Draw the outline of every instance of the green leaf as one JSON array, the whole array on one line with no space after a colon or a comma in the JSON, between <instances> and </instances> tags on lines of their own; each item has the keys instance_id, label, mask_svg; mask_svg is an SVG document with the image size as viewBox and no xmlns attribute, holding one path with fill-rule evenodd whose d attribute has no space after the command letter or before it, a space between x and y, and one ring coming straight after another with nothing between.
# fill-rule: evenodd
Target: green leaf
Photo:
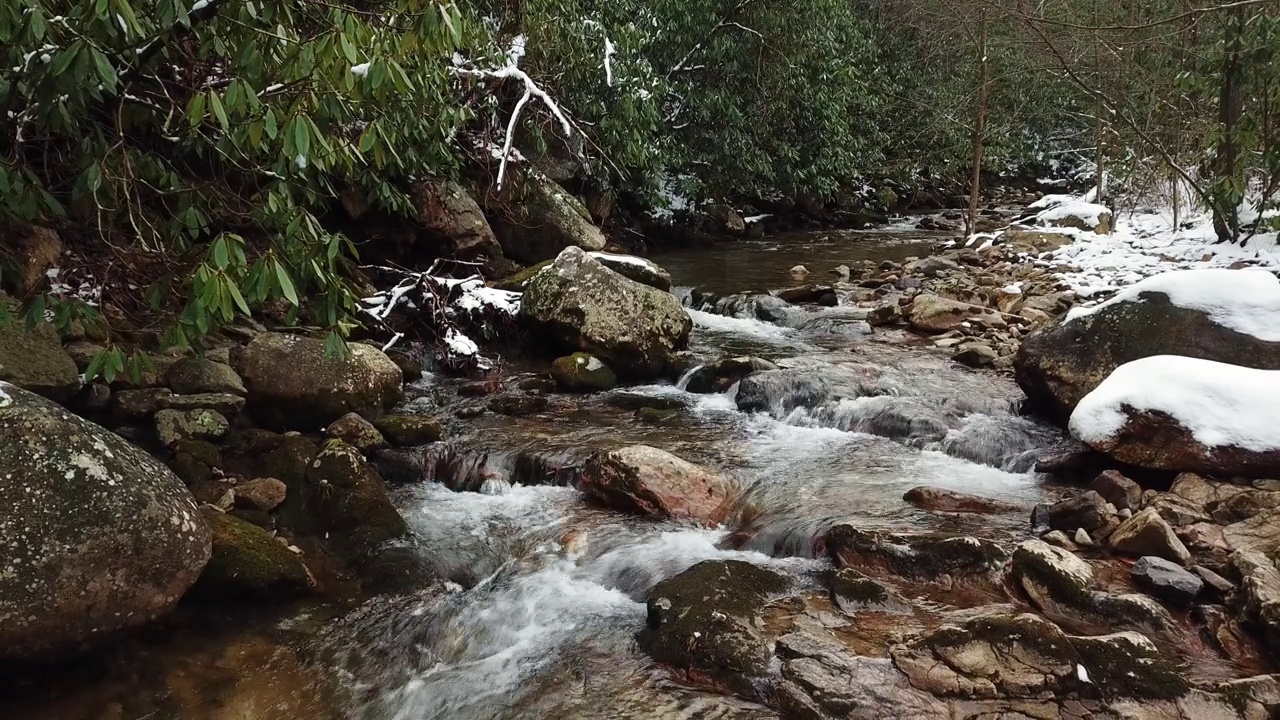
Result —
<instances>
[{"instance_id":1,"label":"green leaf","mask_svg":"<svg viewBox=\"0 0 1280 720\"><path fill-rule=\"evenodd\" d=\"M298 306L299 302L295 288L288 272L282 264L277 261L275 264L276 277L279 284L279 289L286 299L294 306Z\"/></svg>"},{"instance_id":2,"label":"green leaf","mask_svg":"<svg viewBox=\"0 0 1280 720\"><path fill-rule=\"evenodd\" d=\"M252 313L239 288L233 282L229 282L227 286L229 293L237 306L245 316L251 316Z\"/></svg>"},{"instance_id":3,"label":"green leaf","mask_svg":"<svg viewBox=\"0 0 1280 720\"><path fill-rule=\"evenodd\" d=\"M66 72L67 68L75 61L84 44L82 40L77 40L64 50L57 54L52 62L50 69L50 73L55 76L59 76Z\"/></svg>"},{"instance_id":4,"label":"green leaf","mask_svg":"<svg viewBox=\"0 0 1280 720\"><path fill-rule=\"evenodd\" d=\"M117 77L116 72L106 57L94 47L91 52L97 74L106 88L111 89L115 88Z\"/></svg>"},{"instance_id":5,"label":"green leaf","mask_svg":"<svg viewBox=\"0 0 1280 720\"><path fill-rule=\"evenodd\" d=\"M229 261L229 253L225 236L219 236L213 244L212 249L214 261L216 266L221 269L225 269Z\"/></svg>"},{"instance_id":6,"label":"green leaf","mask_svg":"<svg viewBox=\"0 0 1280 720\"><path fill-rule=\"evenodd\" d=\"M193 129L199 126L203 121L205 115L206 101L207 96L203 93L196 93L188 103L186 112L190 126Z\"/></svg>"},{"instance_id":7,"label":"green leaf","mask_svg":"<svg viewBox=\"0 0 1280 720\"><path fill-rule=\"evenodd\" d=\"M216 91L211 90L208 94L208 99L209 105L213 113L222 127L224 133L230 131L230 127L229 120L220 98Z\"/></svg>"},{"instance_id":8,"label":"green leaf","mask_svg":"<svg viewBox=\"0 0 1280 720\"><path fill-rule=\"evenodd\" d=\"M272 140L276 139L278 132L277 123L274 112L271 108L268 108L263 119L264 121L264 128L267 135Z\"/></svg>"},{"instance_id":9,"label":"green leaf","mask_svg":"<svg viewBox=\"0 0 1280 720\"><path fill-rule=\"evenodd\" d=\"M300 155L304 157L308 156L310 145L310 134L308 128L308 123L300 116L294 118L293 123L294 146L296 154Z\"/></svg>"},{"instance_id":10,"label":"green leaf","mask_svg":"<svg viewBox=\"0 0 1280 720\"><path fill-rule=\"evenodd\" d=\"M344 33L339 35L340 41L341 49L348 62L353 65L357 63L358 56L355 48L346 34Z\"/></svg>"}]
</instances>

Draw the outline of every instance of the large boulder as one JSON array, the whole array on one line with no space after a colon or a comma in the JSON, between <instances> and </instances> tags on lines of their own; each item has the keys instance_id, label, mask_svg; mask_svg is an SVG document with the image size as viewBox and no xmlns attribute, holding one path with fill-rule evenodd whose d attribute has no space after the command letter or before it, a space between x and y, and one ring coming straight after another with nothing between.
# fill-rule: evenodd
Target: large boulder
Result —
<instances>
[{"instance_id":1,"label":"large boulder","mask_svg":"<svg viewBox=\"0 0 1280 720\"><path fill-rule=\"evenodd\" d=\"M0 322L0 380L10 382L19 387L61 402L70 399L80 386L79 373L76 363L64 349L53 326L47 323L39 323L29 330L21 317L14 316L5 322ZM1 294L0 303L8 302Z\"/></svg>"},{"instance_id":2,"label":"large boulder","mask_svg":"<svg viewBox=\"0 0 1280 720\"><path fill-rule=\"evenodd\" d=\"M339 440L328 440L306 470L305 481L300 493L289 492L284 506L286 517L292 528L305 534L325 537L341 551L352 555L363 555L385 542L403 535L408 530L407 525L388 497L385 483L370 467L357 449ZM296 511L295 499L305 507L301 513Z\"/></svg>"},{"instance_id":3,"label":"large boulder","mask_svg":"<svg viewBox=\"0 0 1280 720\"><path fill-rule=\"evenodd\" d=\"M1015 360L1016 381L1039 409L1061 423L1066 421L1079 401L1099 385L1120 365L1154 355L1179 355L1262 369L1280 369L1280 337L1258 328L1280 327L1280 299L1280 282L1268 272L1221 270L1177 271L1149 278L1130 287L1099 306L1073 309L1064 319L1046 326L1026 337Z\"/></svg>"},{"instance_id":4,"label":"large boulder","mask_svg":"<svg viewBox=\"0 0 1280 720\"><path fill-rule=\"evenodd\" d=\"M200 510L212 531L212 556L196 587L197 594L210 599L234 599L244 597L271 599L286 599L307 591L314 585L314 581L298 555L257 526L206 505Z\"/></svg>"},{"instance_id":5,"label":"large boulder","mask_svg":"<svg viewBox=\"0 0 1280 720\"><path fill-rule=\"evenodd\" d=\"M69 413L54 403L0 381L0 559L0 661L50 657L108 637L115 631L140 625L168 612L198 577L210 556L210 531L183 483L164 465L120 437Z\"/></svg>"},{"instance_id":6,"label":"large boulder","mask_svg":"<svg viewBox=\"0 0 1280 720\"><path fill-rule=\"evenodd\" d=\"M673 283L672 278L668 271L647 259L630 255L617 254L602 252L592 252L591 256L606 267L632 280L664 292L670 290Z\"/></svg>"},{"instance_id":7,"label":"large boulder","mask_svg":"<svg viewBox=\"0 0 1280 720\"><path fill-rule=\"evenodd\" d=\"M583 351L597 356L621 376L654 377L663 371L671 354L686 347L692 327L691 318L674 296L635 282L609 270L580 249L570 248L560 254L555 261L528 282L521 305L521 317L536 329L547 333L563 349Z\"/></svg>"},{"instance_id":8,"label":"large boulder","mask_svg":"<svg viewBox=\"0 0 1280 720\"><path fill-rule=\"evenodd\" d=\"M461 259L470 260L482 255L492 259L503 256L503 251L478 203L461 185L451 179L429 178L416 182L411 189L417 222L446 242L445 250Z\"/></svg>"},{"instance_id":9,"label":"large boulder","mask_svg":"<svg viewBox=\"0 0 1280 720\"><path fill-rule=\"evenodd\" d=\"M345 358L327 356L325 341L300 336L276 333L263 333L249 343L238 356L238 370L248 390L250 410L263 422L274 427L310 430L320 429L351 411L366 417L376 417L401 399L403 377L400 368L378 349L359 343L348 344L349 355Z\"/></svg>"},{"instance_id":10,"label":"large boulder","mask_svg":"<svg viewBox=\"0 0 1280 720\"><path fill-rule=\"evenodd\" d=\"M712 525L725 519L733 499L733 486L722 477L665 451L642 445L635 445L594 454L583 467L579 482L583 491L618 509L658 518L690 519Z\"/></svg>"},{"instance_id":11,"label":"large boulder","mask_svg":"<svg viewBox=\"0 0 1280 720\"><path fill-rule=\"evenodd\" d=\"M566 248L575 247L589 251L601 251L606 245L606 237L593 223L587 210L576 198L546 176L535 171L517 173L500 195L492 192L490 199L490 215L495 233L507 257L526 264L534 264L554 257Z\"/></svg>"},{"instance_id":12,"label":"large boulder","mask_svg":"<svg viewBox=\"0 0 1280 720\"><path fill-rule=\"evenodd\" d=\"M166 374L166 382L174 392L180 394L222 393L243 396L246 391L242 380L230 366L203 357L186 357L179 360L170 366Z\"/></svg>"},{"instance_id":13,"label":"large boulder","mask_svg":"<svg viewBox=\"0 0 1280 720\"><path fill-rule=\"evenodd\" d=\"M1226 476L1276 477L1280 470L1280 371L1258 370L1199 359L1176 356L1154 356L1125 363L1078 403L1068 424L1074 437L1128 465L1163 471L1185 471Z\"/></svg>"}]
</instances>

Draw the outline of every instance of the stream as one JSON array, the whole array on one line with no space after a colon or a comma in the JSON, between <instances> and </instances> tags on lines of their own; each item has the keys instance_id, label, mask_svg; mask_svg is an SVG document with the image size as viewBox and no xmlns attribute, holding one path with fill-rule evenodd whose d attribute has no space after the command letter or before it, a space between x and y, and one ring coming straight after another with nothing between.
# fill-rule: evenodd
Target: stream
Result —
<instances>
[{"instance_id":1,"label":"stream","mask_svg":"<svg viewBox=\"0 0 1280 720\"><path fill-rule=\"evenodd\" d=\"M186 711L171 717L278 719L327 717L374 720L565 718L774 718L768 708L679 682L639 650L634 636L646 620L645 598L651 585L708 558L733 558L768 566L802 579L830 566L814 542L837 521L868 528L972 534L1011 544L1030 536L1028 513L1034 503L1058 498L1061 492L1031 471L1033 452L1059 440L1058 432L1017 415L1021 393L1009 378L962 368L923 341L897 330L870 329L853 307L796 307L739 292L797 285L788 269L806 263L815 283L834 280L828 269L862 259L896 260L927 254L940 237L899 227L879 231L803 233L654 257L674 275L677 295L692 303L692 287L722 295L715 308L693 310L692 350L702 359L750 354L780 365L723 394L694 395L673 384L631 387L592 396L553 395L546 410L522 418L491 414L458 421L455 411L485 400L463 394L463 382L429 375L409 389L407 408L448 418L450 441L420 450L421 482L395 485L393 497L413 532L405 547L427 559L448 582L416 593L372 599L334 620L311 619L305 610L279 620L264 634L290 637L277 651L231 652L245 642L202 647L202 660L164 661L166 668L207 664L221 669L222 685L186 678ZM593 505L572 487L576 467L596 449L636 443L651 445L716 469L734 480L742 493L730 522L716 530L634 517ZM933 484L1026 506L1028 514L939 516L916 509L901 499L905 490ZM663 398L679 412L658 424L642 421L615 396ZM12 717L137 717L128 699L109 706L121 712L83 715L51 709ZM238 689L250 677L264 687L249 700L227 701L227 682ZM131 676L130 687L106 695L158 692L158 678ZM171 672L163 682L170 697L176 692ZM294 663L277 670L281 652Z\"/></svg>"}]
</instances>

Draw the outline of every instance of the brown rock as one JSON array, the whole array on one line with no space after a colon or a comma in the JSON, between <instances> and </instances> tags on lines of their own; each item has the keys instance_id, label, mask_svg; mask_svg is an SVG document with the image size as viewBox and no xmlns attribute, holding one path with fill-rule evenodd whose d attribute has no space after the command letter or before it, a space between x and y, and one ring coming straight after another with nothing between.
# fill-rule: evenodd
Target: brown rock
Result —
<instances>
[{"instance_id":1,"label":"brown rock","mask_svg":"<svg viewBox=\"0 0 1280 720\"><path fill-rule=\"evenodd\" d=\"M280 480L273 478L260 478L236 485L234 489L235 495L235 504L239 507L254 509L268 512L275 509L285 501L288 487Z\"/></svg>"},{"instance_id":2,"label":"brown rock","mask_svg":"<svg viewBox=\"0 0 1280 720\"><path fill-rule=\"evenodd\" d=\"M352 412L344 415L333 422L326 429L326 436L339 439L355 447L363 453L368 453L387 444L381 432L371 423L356 413Z\"/></svg>"},{"instance_id":3,"label":"brown rock","mask_svg":"<svg viewBox=\"0 0 1280 720\"><path fill-rule=\"evenodd\" d=\"M1137 511L1141 505L1142 489L1137 483L1115 470L1107 470L1102 473L1091 483L1090 488L1099 494L1103 499L1112 504L1118 509L1126 508Z\"/></svg>"},{"instance_id":4,"label":"brown rock","mask_svg":"<svg viewBox=\"0 0 1280 720\"><path fill-rule=\"evenodd\" d=\"M661 450L643 445L635 445L598 453L588 460L581 474L580 487L583 491L618 509L659 518L689 519L710 525L719 524L727 515L733 496L732 485L723 478L701 467Z\"/></svg>"},{"instance_id":5,"label":"brown rock","mask_svg":"<svg viewBox=\"0 0 1280 720\"><path fill-rule=\"evenodd\" d=\"M1049 522L1051 527L1072 534L1077 528L1083 528L1087 531L1092 531L1105 525L1110 517L1105 500L1096 492L1091 490L1080 495L1057 502L1049 507Z\"/></svg>"},{"instance_id":6,"label":"brown rock","mask_svg":"<svg viewBox=\"0 0 1280 720\"><path fill-rule=\"evenodd\" d=\"M904 494L903 499L923 509L934 512L967 513L979 513L983 514L1020 512L1024 508L1002 501L932 486L920 486L910 490Z\"/></svg>"},{"instance_id":7,"label":"brown rock","mask_svg":"<svg viewBox=\"0 0 1280 720\"><path fill-rule=\"evenodd\" d=\"M913 328L922 332L933 334L941 333L958 328L965 322L984 322L998 320L999 316L987 308L930 294L923 294L916 296L907 313L907 319Z\"/></svg>"},{"instance_id":8,"label":"brown rock","mask_svg":"<svg viewBox=\"0 0 1280 720\"><path fill-rule=\"evenodd\" d=\"M1160 515L1153 509L1148 508L1138 513L1120 525L1109 537L1108 543L1113 550L1135 556L1151 555L1186 565L1191 557L1186 547Z\"/></svg>"}]
</instances>

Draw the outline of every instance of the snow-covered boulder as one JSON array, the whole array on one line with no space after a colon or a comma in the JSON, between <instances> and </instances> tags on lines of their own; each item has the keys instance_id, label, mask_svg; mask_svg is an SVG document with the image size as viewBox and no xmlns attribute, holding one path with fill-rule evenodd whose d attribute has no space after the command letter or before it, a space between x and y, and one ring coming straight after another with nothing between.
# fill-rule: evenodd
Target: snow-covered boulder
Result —
<instances>
[{"instance_id":1,"label":"snow-covered boulder","mask_svg":"<svg viewBox=\"0 0 1280 720\"><path fill-rule=\"evenodd\" d=\"M591 256L609 269L639 283L650 286L662 291L669 291L673 285L671 276L666 270L651 261L644 258L629 255L600 252L592 252Z\"/></svg>"},{"instance_id":2,"label":"snow-covered boulder","mask_svg":"<svg viewBox=\"0 0 1280 720\"><path fill-rule=\"evenodd\" d=\"M1108 207L1078 200L1070 200L1046 208L1036 215L1036 222L1041 226L1077 229L1100 234L1110 234L1112 227L1112 214Z\"/></svg>"},{"instance_id":3,"label":"snow-covered boulder","mask_svg":"<svg viewBox=\"0 0 1280 720\"><path fill-rule=\"evenodd\" d=\"M1016 380L1035 405L1060 422L1065 422L1078 402L1124 363L1156 355L1179 355L1268 370L1280 369L1280 281L1268 272L1253 270L1204 269L1168 272L1136 283L1100 305L1073 309L1066 317L1027 336L1015 361Z\"/></svg>"},{"instance_id":4,"label":"snow-covered boulder","mask_svg":"<svg viewBox=\"0 0 1280 720\"><path fill-rule=\"evenodd\" d=\"M520 312L522 320L553 343L554 349L587 352L597 357L621 376L641 378L655 377L664 371L670 354L686 346L693 325L689 315L673 295L628 279L608 269L577 247L564 250L551 265L545 268L529 281L522 298Z\"/></svg>"},{"instance_id":5,"label":"snow-covered boulder","mask_svg":"<svg viewBox=\"0 0 1280 720\"><path fill-rule=\"evenodd\" d=\"M1078 404L1070 418L1069 428L1076 438L1120 461L1142 468L1211 474L1274 477L1280 474L1280 371L1259 370L1188 357L1155 356L1123 364Z\"/></svg>"}]
</instances>

